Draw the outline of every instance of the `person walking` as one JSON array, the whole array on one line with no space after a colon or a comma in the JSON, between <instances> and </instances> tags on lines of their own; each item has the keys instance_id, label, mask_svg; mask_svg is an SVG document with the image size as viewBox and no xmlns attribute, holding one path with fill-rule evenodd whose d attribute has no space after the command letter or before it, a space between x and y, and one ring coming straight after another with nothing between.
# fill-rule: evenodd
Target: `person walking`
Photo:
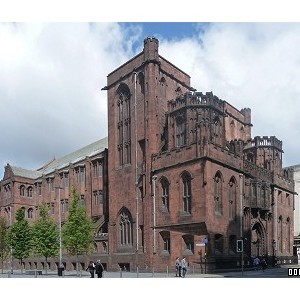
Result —
<instances>
[{"instance_id":1,"label":"person walking","mask_svg":"<svg viewBox=\"0 0 300 300\"><path fill-rule=\"evenodd\" d=\"M263 272L264 272L267 267L267 263L264 257L263 256L260 262Z\"/></svg>"},{"instance_id":2,"label":"person walking","mask_svg":"<svg viewBox=\"0 0 300 300\"><path fill-rule=\"evenodd\" d=\"M258 256L256 256L253 261L254 269L254 270L258 270L259 268L260 262L260 258L259 260Z\"/></svg>"},{"instance_id":3,"label":"person walking","mask_svg":"<svg viewBox=\"0 0 300 300\"><path fill-rule=\"evenodd\" d=\"M181 274L183 278L186 276L187 270L187 263L185 257L183 257L181 261L181 273L183 274Z\"/></svg>"},{"instance_id":4,"label":"person walking","mask_svg":"<svg viewBox=\"0 0 300 300\"><path fill-rule=\"evenodd\" d=\"M175 276L177 277L181 277L181 263L179 257L177 257L175 263L175 268L176 272Z\"/></svg>"},{"instance_id":5,"label":"person walking","mask_svg":"<svg viewBox=\"0 0 300 300\"><path fill-rule=\"evenodd\" d=\"M97 260L95 267L95 273L96 273L98 278L102 278L103 277L103 273L104 269L103 265L102 265L100 260Z\"/></svg>"},{"instance_id":6,"label":"person walking","mask_svg":"<svg viewBox=\"0 0 300 300\"><path fill-rule=\"evenodd\" d=\"M86 267L86 271L89 271L91 275L91 277L89 278L94 278L95 266L96 265L92 262L94 261L90 261L90 262L87 268Z\"/></svg>"}]
</instances>

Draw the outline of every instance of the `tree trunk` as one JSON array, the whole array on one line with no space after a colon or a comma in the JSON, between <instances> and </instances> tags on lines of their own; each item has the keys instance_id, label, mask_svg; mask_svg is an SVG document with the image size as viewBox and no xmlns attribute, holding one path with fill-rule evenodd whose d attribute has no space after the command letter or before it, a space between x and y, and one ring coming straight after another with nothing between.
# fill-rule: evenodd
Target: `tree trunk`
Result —
<instances>
[{"instance_id":1,"label":"tree trunk","mask_svg":"<svg viewBox=\"0 0 300 300\"><path fill-rule=\"evenodd\" d=\"M23 262L22 264L23 261L21 257L20 261L21 267L21 274L23 274Z\"/></svg>"},{"instance_id":2,"label":"tree trunk","mask_svg":"<svg viewBox=\"0 0 300 300\"><path fill-rule=\"evenodd\" d=\"M78 253L76 253L76 268L77 278L79 276L78 263L79 258L78 257Z\"/></svg>"},{"instance_id":3,"label":"tree trunk","mask_svg":"<svg viewBox=\"0 0 300 300\"><path fill-rule=\"evenodd\" d=\"M46 267L46 276L48 273L48 271L47 273L48 269L47 257L45 257Z\"/></svg>"}]
</instances>

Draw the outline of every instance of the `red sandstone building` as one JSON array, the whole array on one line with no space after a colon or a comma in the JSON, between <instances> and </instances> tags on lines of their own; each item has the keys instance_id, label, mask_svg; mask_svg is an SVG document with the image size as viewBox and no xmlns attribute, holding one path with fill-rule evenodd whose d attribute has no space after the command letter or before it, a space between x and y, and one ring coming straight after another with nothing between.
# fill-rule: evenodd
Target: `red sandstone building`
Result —
<instances>
[{"instance_id":1,"label":"red sandstone building","mask_svg":"<svg viewBox=\"0 0 300 300\"><path fill-rule=\"evenodd\" d=\"M280 263L291 263L293 256L293 222L294 184L290 172L282 169L282 142L275 137L251 137L251 110L247 108L239 110L211 93L196 92L190 85L190 77L160 55L158 39L146 38L142 52L109 74L106 87L108 100L108 145L102 143L94 155L81 156L75 153L71 155L74 161L65 159L55 167L50 165L43 168L40 175L16 174L8 165L1 186L1 215L9 215L11 206L14 214L16 207L34 210L38 203L39 181L43 188L43 201L48 202L57 217L57 192L47 190L51 177L63 180L64 169L70 172L69 185L78 184L73 178L80 177L80 168L84 169L85 180L80 186L87 212L95 219L95 253L91 256L100 258L110 270L117 270L121 267L130 270L146 270L150 268L163 271L168 267L173 268L176 257L186 257L191 267L198 271L205 266L210 269L240 265L241 254L237 252L237 240L244 240L244 264L249 266L252 256L276 256ZM108 166L102 169L102 180L98 181L93 177L93 162L99 160L100 166ZM26 190L32 187L34 201L32 207L29 199L20 197L22 184ZM103 204L99 207L95 207L95 192L102 194ZM72 258L64 257L64 262L67 269L74 267ZM60 200L68 200L68 188ZM89 257L82 257L82 266L88 261ZM52 267L57 267L57 259L52 262Z\"/></svg>"}]
</instances>

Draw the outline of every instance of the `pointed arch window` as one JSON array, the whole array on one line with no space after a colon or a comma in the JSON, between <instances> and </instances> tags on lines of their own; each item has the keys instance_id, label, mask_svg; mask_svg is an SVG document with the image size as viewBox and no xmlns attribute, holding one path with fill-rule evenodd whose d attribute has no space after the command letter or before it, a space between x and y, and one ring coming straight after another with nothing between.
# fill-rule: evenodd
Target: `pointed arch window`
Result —
<instances>
[{"instance_id":1,"label":"pointed arch window","mask_svg":"<svg viewBox=\"0 0 300 300\"><path fill-rule=\"evenodd\" d=\"M121 84L117 90L118 98L117 102L118 118L117 128L118 134L118 141L117 145L119 161L119 165L121 166L125 164L131 163L131 118L130 95L130 91L127 85Z\"/></svg>"},{"instance_id":2,"label":"pointed arch window","mask_svg":"<svg viewBox=\"0 0 300 300\"><path fill-rule=\"evenodd\" d=\"M214 178L214 200L215 212L219 214L222 214L222 178L220 173L218 172L217 172Z\"/></svg>"},{"instance_id":3,"label":"pointed arch window","mask_svg":"<svg viewBox=\"0 0 300 300\"><path fill-rule=\"evenodd\" d=\"M184 118L180 116L176 118L176 147L180 147L185 145L186 143L186 125L185 118Z\"/></svg>"},{"instance_id":4,"label":"pointed arch window","mask_svg":"<svg viewBox=\"0 0 300 300\"><path fill-rule=\"evenodd\" d=\"M161 181L161 192L162 206L165 210L169 211L169 183L167 179L165 178L164 177Z\"/></svg>"},{"instance_id":5,"label":"pointed arch window","mask_svg":"<svg viewBox=\"0 0 300 300\"><path fill-rule=\"evenodd\" d=\"M29 208L27 212L27 217L28 219L32 219L33 217L33 209L31 208Z\"/></svg>"},{"instance_id":6,"label":"pointed arch window","mask_svg":"<svg viewBox=\"0 0 300 300\"><path fill-rule=\"evenodd\" d=\"M132 245L132 219L129 213L130 212L123 211L120 215L119 221L119 225L120 241L121 246L125 246Z\"/></svg>"},{"instance_id":7,"label":"pointed arch window","mask_svg":"<svg viewBox=\"0 0 300 300\"><path fill-rule=\"evenodd\" d=\"M183 211L190 214L191 212L191 203L192 199L191 192L191 177L189 174L185 174L182 178L183 190Z\"/></svg>"},{"instance_id":8,"label":"pointed arch window","mask_svg":"<svg viewBox=\"0 0 300 300\"><path fill-rule=\"evenodd\" d=\"M28 187L27 192L27 196L30 198L32 198L33 194L33 188L32 187Z\"/></svg>"},{"instance_id":9,"label":"pointed arch window","mask_svg":"<svg viewBox=\"0 0 300 300\"><path fill-rule=\"evenodd\" d=\"M20 187L20 196L25 196L25 187L26 186L22 185Z\"/></svg>"},{"instance_id":10,"label":"pointed arch window","mask_svg":"<svg viewBox=\"0 0 300 300\"><path fill-rule=\"evenodd\" d=\"M236 181L234 177L232 177L229 182L228 190L229 198L228 196L229 202L229 219L232 220L235 218L236 214L237 196L237 188Z\"/></svg>"}]
</instances>

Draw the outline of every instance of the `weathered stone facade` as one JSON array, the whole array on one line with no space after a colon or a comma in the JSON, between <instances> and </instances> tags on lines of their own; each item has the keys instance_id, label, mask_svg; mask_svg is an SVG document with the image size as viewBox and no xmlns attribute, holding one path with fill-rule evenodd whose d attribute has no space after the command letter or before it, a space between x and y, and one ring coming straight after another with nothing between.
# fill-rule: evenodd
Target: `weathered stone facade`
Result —
<instances>
[{"instance_id":1,"label":"weathered stone facade","mask_svg":"<svg viewBox=\"0 0 300 300\"><path fill-rule=\"evenodd\" d=\"M102 181L96 184L90 170L94 157L86 157L80 162L85 169L86 179L80 189L85 196L87 211L95 220L97 250L92 257L100 257L111 271L119 268L162 271L174 266L175 258L185 256L195 271L205 268L235 267L240 264L240 255L236 248L237 240L244 239L244 265L250 265L251 257L264 255L270 258L276 255L280 263L288 263L292 261L294 185L291 171L282 169L282 142L275 137L251 137L251 110L247 108L239 110L211 93L196 92L190 85L190 77L158 54L159 42L154 38L146 38L142 52L109 74L106 87L108 100L108 149L96 153L96 158L100 155L104 165ZM9 165L1 184L0 215L8 215L11 206L14 214L17 207L37 207L39 196L35 200L19 197L21 184L33 187L35 194L40 181L44 187L43 200L56 206L57 193L51 193L47 189L49 174L56 180L64 169L76 170L76 164L62 165L52 172L35 177L18 177L9 171ZM96 208L93 204L93 190L103 190L103 206ZM72 258L66 258L67 268L72 268ZM8 184L14 193L7 196ZM69 199L67 189L61 199ZM82 258L82 265L90 258ZM70 175L70 187L73 182Z\"/></svg>"},{"instance_id":2,"label":"weathered stone facade","mask_svg":"<svg viewBox=\"0 0 300 300\"><path fill-rule=\"evenodd\" d=\"M209 268L232 267L240 264L240 255L236 250L236 240L243 238L245 251L244 255L245 265L249 264L254 255L277 256L279 261L290 262L292 256L294 187L291 174L282 170L282 143L275 137L251 137L251 110L247 108L239 110L211 93L203 94L194 90L190 85L190 77L158 54L158 39L148 37L144 42L144 51L108 75L106 90L108 91L108 120L109 124L108 159L110 200L109 211L109 238L110 266L114 269L121 267L145 269L149 266L156 268L165 265L172 266L176 257L185 255L190 263L196 265L205 258ZM130 157L126 156L130 147ZM202 246L207 239L206 247Z\"/></svg>"}]
</instances>

